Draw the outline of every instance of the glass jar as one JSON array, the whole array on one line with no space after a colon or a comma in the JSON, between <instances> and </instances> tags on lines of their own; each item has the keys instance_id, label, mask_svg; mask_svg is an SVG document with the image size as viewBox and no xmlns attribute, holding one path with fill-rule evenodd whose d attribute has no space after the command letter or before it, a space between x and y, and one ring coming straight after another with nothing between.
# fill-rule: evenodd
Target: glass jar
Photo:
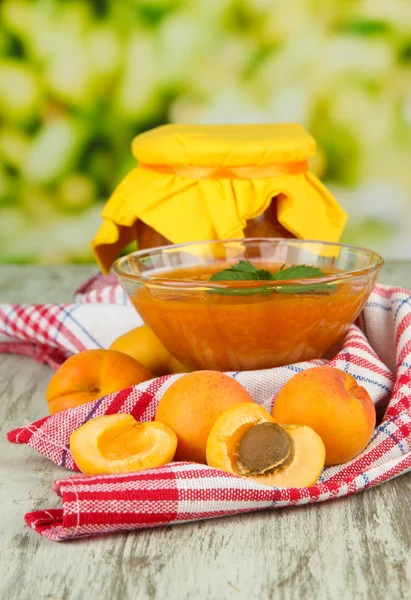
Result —
<instances>
[{"instance_id":1,"label":"glass jar","mask_svg":"<svg viewBox=\"0 0 411 600\"><path fill-rule=\"evenodd\" d=\"M271 237L315 239L338 242L346 221L346 214L326 188L309 170L308 158L315 153L315 141L299 124L279 124L275 125L166 125L141 134L133 140L132 149L139 165L129 173L116 189L102 212L103 223L93 241L95 255L103 271L107 272L113 262L128 243L136 240L139 249L192 241L227 239L246 237Z\"/></svg>"}]
</instances>

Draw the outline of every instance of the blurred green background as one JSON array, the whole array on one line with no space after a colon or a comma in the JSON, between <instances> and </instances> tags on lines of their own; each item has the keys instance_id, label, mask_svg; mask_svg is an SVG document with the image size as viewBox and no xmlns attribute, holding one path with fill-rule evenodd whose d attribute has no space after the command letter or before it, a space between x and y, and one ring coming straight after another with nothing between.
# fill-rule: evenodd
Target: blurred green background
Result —
<instances>
[{"instance_id":1,"label":"blurred green background","mask_svg":"<svg viewBox=\"0 0 411 600\"><path fill-rule=\"evenodd\" d=\"M311 167L332 190L351 217L343 241L374 247L389 258L411 257L411 1L405 0L102 0L86 1L40 0L2 0L0 10L0 262L48 263L93 261L89 244L99 225L101 208L118 182L134 164L129 145L135 134L162 123L302 122L317 140L319 152Z\"/></svg>"}]
</instances>

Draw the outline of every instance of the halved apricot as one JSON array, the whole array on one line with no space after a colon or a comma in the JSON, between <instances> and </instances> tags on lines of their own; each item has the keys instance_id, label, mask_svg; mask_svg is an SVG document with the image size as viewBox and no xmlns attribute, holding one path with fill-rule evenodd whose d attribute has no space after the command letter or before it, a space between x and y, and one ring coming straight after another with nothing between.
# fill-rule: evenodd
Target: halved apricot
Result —
<instances>
[{"instance_id":1,"label":"halved apricot","mask_svg":"<svg viewBox=\"0 0 411 600\"><path fill-rule=\"evenodd\" d=\"M173 459L177 446L177 436L169 427L158 421L139 423L129 414L117 414L98 417L87 422L70 435L70 449L74 460L80 470L87 475L92 475L106 473L120 473L131 472L161 466L169 462Z\"/></svg>"},{"instance_id":2,"label":"halved apricot","mask_svg":"<svg viewBox=\"0 0 411 600\"><path fill-rule=\"evenodd\" d=\"M209 434L206 451L208 465L240 476L246 477L265 485L279 487L305 487L315 484L324 466L325 456L325 448L321 438L312 428L302 425L279 425L261 405L251 403L241 403L230 408L218 417Z\"/></svg>"}]
</instances>

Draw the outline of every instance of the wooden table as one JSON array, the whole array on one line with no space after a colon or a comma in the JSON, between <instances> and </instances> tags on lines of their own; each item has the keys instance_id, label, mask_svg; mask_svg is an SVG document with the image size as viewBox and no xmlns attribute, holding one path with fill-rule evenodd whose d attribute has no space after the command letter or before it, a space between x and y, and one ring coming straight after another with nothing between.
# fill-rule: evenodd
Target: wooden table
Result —
<instances>
[{"instance_id":1,"label":"wooden table","mask_svg":"<svg viewBox=\"0 0 411 600\"><path fill-rule=\"evenodd\" d=\"M50 368L23 357L0 355L1 436L0 463L0 558L0 597L8 599L63 600L87 599L112 600L143 599L192 600L211 599L266 600L270 598L291 600L411 598L411 475L405 475L358 495L321 504L219 519L183 525L57 544L44 539L24 525L24 513L37 508L59 507L59 500L51 491L51 483L65 472L28 447L9 445L4 437L8 430L46 414L45 391L51 372ZM0 302L58 302L70 301L73 288L96 270L93 266L42 267L1 266L0 271ZM410 263L390 263L385 268L380 281L411 287Z\"/></svg>"}]
</instances>

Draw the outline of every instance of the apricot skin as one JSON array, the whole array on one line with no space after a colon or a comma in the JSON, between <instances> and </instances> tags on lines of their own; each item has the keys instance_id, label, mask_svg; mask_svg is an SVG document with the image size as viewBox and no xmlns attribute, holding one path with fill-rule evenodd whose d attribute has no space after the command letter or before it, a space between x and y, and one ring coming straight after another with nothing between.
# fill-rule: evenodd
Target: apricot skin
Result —
<instances>
[{"instance_id":1,"label":"apricot skin","mask_svg":"<svg viewBox=\"0 0 411 600\"><path fill-rule=\"evenodd\" d=\"M272 413L273 417L280 423L291 423L308 425L320 435L324 442L326 450L326 466L335 465L349 461L361 453L371 439L375 427L376 417L375 408L367 391L362 387L358 385L354 377L334 367L321 366L311 368L299 373L286 383L280 392L275 402Z\"/></svg>"},{"instance_id":2,"label":"apricot skin","mask_svg":"<svg viewBox=\"0 0 411 600\"><path fill-rule=\"evenodd\" d=\"M170 354L152 330L146 325L144 325L133 329L120 336L110 345L109 349L125 353L138 361L157 377L167 374L188 372L188 368Z\"/></svg>"},{"instance_id":3,"label":"apricot skin","mask_svg":"<svg viewBox=\"0 0 411 600\"><path fill-rule=\"evenodd\" d=\"M245 475L239 463L238 447L241 440L252 427L263 422L276 422L273 418L264 408L257 404L239 404L228 409L216 420L209 434L206 451L208 465L242 477L263 485L275 487L307 487L315 484L324 466L325 454L324 444L316 432L309 427L301 425L281 425L292 439L294 454L291 463L283 468L272 473L265 473L261 475Z\"/></svg>"},{"instance_id":4,"label":"apricot skin","mask_svg":"<svg viewBox=\"0 0 411 600\"><path fill-rule=\"evenodd\" d=\"M86 403L109 394L135 385L152 378L151 372L134 359L120 352L108 350L86 350L67 359L51 379L46 390L46 397L50 414L54 414L63 410Z\"/></svg>"},{"instance_id":5,"label":"apricot skin","mask_svg":"<svg viewBox=\"0 0 411 600\"><path fill-rule=\"evenodd\" d=\"M165 392L158 405L155 418L167 425L174 430L178 438L178 444L175 459L185 461L194 461L200 463L206 463L206 450L207 440L210 430L218 416L228 408L238 403L253 402L252 398L242 385L229 376L217 371L196 371L191 373L184 375L172 384L169 389Z\"/></svg>"},{"instance_id":6,"label":"apricot skin","mask_svg":"<svg viewBox=\"0 0 411 600\"><path fill-rule=\"evenodd\" d=\"M70 435L70 450L74 460L81 472L87 475L95 475L105 473L126 473L161 466L170 462L173 458L177 444L177 438L174 432L164 424L155 422L139 423L129 414L115 414L113 415L105 415L88 421Z\"/></svg>"}]
</instances>

